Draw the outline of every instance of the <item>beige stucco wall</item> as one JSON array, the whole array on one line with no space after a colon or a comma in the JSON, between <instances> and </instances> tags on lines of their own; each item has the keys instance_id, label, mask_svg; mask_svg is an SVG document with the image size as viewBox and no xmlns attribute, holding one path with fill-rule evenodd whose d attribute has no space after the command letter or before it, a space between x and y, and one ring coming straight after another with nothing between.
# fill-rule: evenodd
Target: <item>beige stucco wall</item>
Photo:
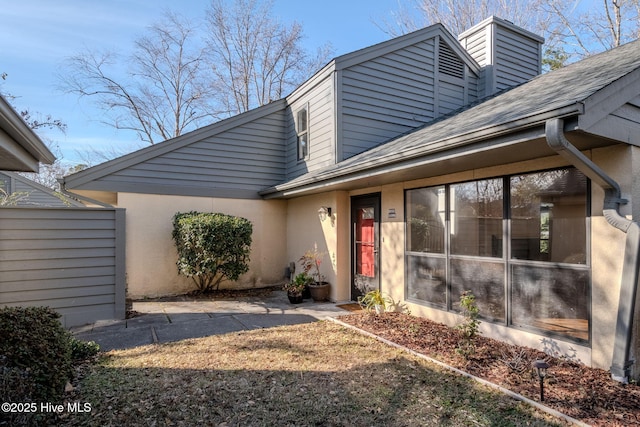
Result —
<instances>
[{"instance_id":1,"label":"beige stucco wall","mask_svg":"<svg viewBox=\"0 0 640 427\"><path fill-rule=\"evenodd\" d=\"M625 237L623 233L609 225L602 215L603 191L592 183L591 251L592 273L592 345L579 345L575 343L486 322L481 322L481 330L484 335L516 344L529 346L581 361L586 364L608 369L611 363ZM554 168L567 165L560 157L553 157L495 167L472 170L460 173L384 186L367 188L352 192L349 196L381 192L381 290L397 301L401 301L415 315L422 316L453 326L461 321L458 315L419 304L404 301L405 270L404 261L405 236L404 231L404 190L408 189ZM591 158L621 185L624 197L631 199L639 196L635 175L629 170L638 170L640 159L638 148L617 146L590 151L586 153ZM637 207L631 203L623 208L623 213L630 216ZM390 212L395 212L395 218L390 217Z\"/></svg>"},{"instance_id":2,"label":"beige stucco wall","mask_svg":"<svg viewBox=\"0 0 640 427\"><path fill-rule=\"evenodd\" d=\"M287 259L291 262L296 262L296 273L302 272L298 260L307 251L317 245L318 250L324 254L323 261L321 265L321 273L331 285L330 299L334 301L344 301L349 299L349 276L350 268L349 247L350 241L348 195L344 192L331 192L318 195L307 196L288 200L286 233L287 237ZM317 212L323 206L332 208L332 217L321 221Z\"/></svg>"},{"instance_id":3,"label":"beige stucco wall","mask_svg":"<svg viewBox=\"0 0 640 427\"><path fill-rule=\"evenodd\" d=\"M185 293L195 289L191 279L178 275L176 266L177 254L171 237L173 216L178 212L196 211L209 212L219 212L246 218L253 223L253 240L250 257L250 271L241 277L237 283L227 283L221 287L255 287L266 286L282 282L287 261L285 242L286 224L286 201L273 201L175 196L119 193L118 198L118 207L126 208L126 232L127 238L126 253L128 294L130 298L152 297Z\"/></svg>"}]
</instances>

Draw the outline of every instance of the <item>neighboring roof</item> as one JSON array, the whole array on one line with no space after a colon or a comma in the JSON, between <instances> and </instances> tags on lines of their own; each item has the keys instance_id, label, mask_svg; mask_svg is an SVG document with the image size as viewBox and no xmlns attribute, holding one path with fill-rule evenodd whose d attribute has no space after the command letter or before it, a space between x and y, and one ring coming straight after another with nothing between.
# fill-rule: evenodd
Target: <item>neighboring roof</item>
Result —
<instances>
[{"instance_id":1,"label":"neighboring roof","mask_svg":"<svg viewBox=\"0 0 640 427\"><path fill-rule=\"evenodd\" d=\"M39 163L51 164L55 161L55 157L40 139L1 95L0 97L0 169L9 170L14 170L30 172L38 172Z\"/></svg>"},{"instance_id":2,"label":"neighboring roof","mask_svg":"<svg viewBox=\"0 0 640 427\"><path fill-rule=\"evenodd\" d=\"M409 166L413 159L466 146L478 142L543 125L548 119L582 115L587 118L591 113L598 117L602 115L601 106L602 94L613 96L605 90L611 86L611 91L618 93L631 84L635 90L625 95L630 99L640 95L640 41L635 41L535 78L526 83L427 124L411 132L336 164L302 176L261 192L264 197L276 197L328 185L338 181L342 183L356 177L369 176L386 173L392 164L395 171ZM588 124L594 120L583 119Z\"/></svg>"},{"instance_id":3,"label":"neighboring roof","mask_svg":"<svg viewBox=\"0 0 640 427\"><path fill-rule=\"evenodd\" d=\"M3 175L15 181L14 185L11 188L11 193L24 192L30 194L19 202L17 206L45 206L49 207L56 206L64 207L73 206L81 207L85 205L79 202L40 184L15 172L7 171L0 171L0 177Z\"/></svg>"}]
</instances>

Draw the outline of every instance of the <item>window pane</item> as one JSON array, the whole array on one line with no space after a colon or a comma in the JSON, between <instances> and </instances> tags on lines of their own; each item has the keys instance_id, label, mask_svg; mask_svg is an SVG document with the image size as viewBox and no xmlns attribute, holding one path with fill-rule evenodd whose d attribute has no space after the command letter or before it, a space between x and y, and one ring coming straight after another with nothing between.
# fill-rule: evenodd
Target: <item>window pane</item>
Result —
<instances>
[{"instance_id":1,"label":"window pane","mask_svg":"<svg viewBox=\"0 0 640 427\"><path fill-rule=\"evenodd\" d=\"M491 179L451 185L451 254L467 255L502 258L502 243L503 229L502 225L503 213L503 190L502 179Z\"/></svg>"},{"instance_id":2,"label":"window pane","mask_svg":"<svg viewBox=\"0 0 640 427\"><path fill-rule=\"evenodd\" d=\"M306 158L308 154L308 148L307 133L305 133L298 136L298 157L300 160Z\"/></svg>"},{"instance_id":3,"label":"window pane","mask_svg":"<svg viewBox=\"0 0 640 427\"><path fill-rule=\"evenodd\" d=\"M512 321L514 326L528 326L586 341L589 337L589 274L587 270L564 269L549 267L514 265L512 269Z\"/></svg>"},{"instance_id":4,"label":"window pane","mask_svg":"<svg viewBox=\"0 0 640 427\"><path fill-rule=\"evenodd\" d=\"M297 131L297 133L302 133L307 131L307 117L308 119L307 110L303 109L298 112Z\"/></svg>"},{"instance_id":5,"label":"window pane","mask_svg":"<svg viewBox=\"0 0 640 427\"><path fill-rule=\"evenodd\" d=\"M407 191L406 199L407 209L407 250L413 252L427 252L443 254L445 249L444 243L445 229L445 187L434 187Z\"/></svg>"},{"instance_id":6,"label":"window pane","mask_svg":"<svg viewBox=\"0 0 640 427\"><path fill-rule=\"evenodd\" d=\"M408 283L407 298L425 301L446 308L446 280L445 273L446 259L423 256L407 256L407 271Z\"/></svg>"},{"instance_id":7,"label":"window pane","mask_svg":"<svg viewBox=\"0 0 640 427\"><path fill-rule=\"evenodd\" d=\"M298 148L298 159L301 160L305 159L309 155L308 120L308 110L305 107L297 112L296 129Z\"/></svg>"},{"instance_id":8,"label":"window pane","mask_svg":"<svg viewBox=\"0 0 640 427\"><path fill-rule=\"evenodd\" d=\"M582 264L586 264L586 199L587 183L586 178L579 170L568 169L516 176L511 178L511 257L515 259L535 260Z\"/></svg>"},{"instance_id":9,"label":"window pane","mask_svg":"<svg viewBox=\"0 0 640 427\"><path fill-rule=\"evenodd\" d=\"M460 312L460 297L463 292L468 290L472 292L476 299L480 316L493 320L497 320L504 321L505 317L504 275L505 273L503 262L499 262L464 259L452 259L450 263L451 273L451 294L453 309Z\"/></svg>"}]
</instances>

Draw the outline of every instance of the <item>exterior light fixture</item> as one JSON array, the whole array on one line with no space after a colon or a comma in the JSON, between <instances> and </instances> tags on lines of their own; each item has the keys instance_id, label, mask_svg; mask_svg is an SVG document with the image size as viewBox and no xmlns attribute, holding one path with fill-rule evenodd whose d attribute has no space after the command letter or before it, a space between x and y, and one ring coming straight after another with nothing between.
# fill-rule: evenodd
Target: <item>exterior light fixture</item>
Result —
<instances>
[{"instance_id":1,"label":"exterior light fixture","mask_svg":"<svg viewBox=\"0 0 640 427\"><path fill-rule=\"evenodd\" d=\"M536 369L537 373L540 383L540 402L544 401L544 385L543 381L547 373L549 366L544 360L537 360L532 363L532 366Z\"/></svg>"},{"instance_id":2,"label":"exterior light fixture","mask_svg":"<svg viewBox=\"0 0 640 427\"><path fill-rule=\"evenodd\" d=\"M327 218L327 217L331 217L332 210L331 207L327 207L323 206L318 210L318 216L320 220L320 221L324 222Z\"/></svg>"}]
</instances>

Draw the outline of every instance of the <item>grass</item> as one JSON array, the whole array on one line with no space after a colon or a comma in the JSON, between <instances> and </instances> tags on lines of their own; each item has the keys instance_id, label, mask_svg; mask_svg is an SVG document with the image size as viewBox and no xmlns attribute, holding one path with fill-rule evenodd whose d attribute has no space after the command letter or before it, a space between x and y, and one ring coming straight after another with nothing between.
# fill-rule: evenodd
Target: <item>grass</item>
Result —
<instances>
[{"instance_id":1,"label":"grass","mask_svg":"<svg viewBox=\"0 0 640 427\"><path fill-rule=\"evenodd\" d=\"M444 426L488 426L559 425L558 421L502 394L401 351L331 322L315 323L244 332L142 347L106 353L89 371L77 386L71 400L91 403L91 413L64 414L56 421L57 425L178 426L202 425L225 426Z\"/></svg>"}]
</instances>

